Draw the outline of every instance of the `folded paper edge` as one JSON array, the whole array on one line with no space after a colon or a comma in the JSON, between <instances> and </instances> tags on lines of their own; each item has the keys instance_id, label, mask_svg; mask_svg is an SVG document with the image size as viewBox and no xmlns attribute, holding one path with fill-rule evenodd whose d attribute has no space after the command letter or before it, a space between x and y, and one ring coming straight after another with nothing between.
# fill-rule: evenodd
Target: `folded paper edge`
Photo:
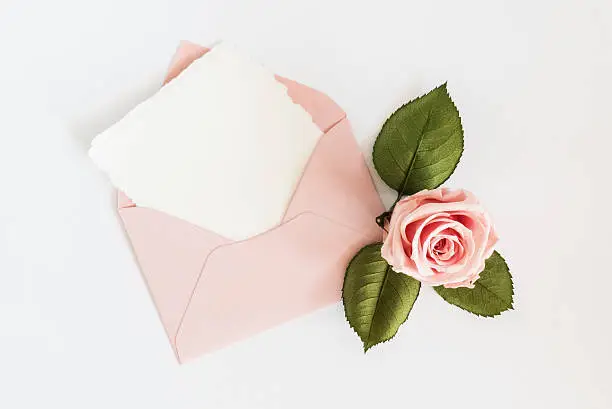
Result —
<instances>
[{"instance_id":1,"label":"folded paper edge","mask_svg":"<svg viewBox=\"0 0 612 409\"><path fill-rule=\"evenodd\" d=\"M171 342L177 360L180 365L198 358L196 356L183 359L181 355L179 343L180 339L181 331L185 323L185 318L197 293L200 283L205 275L205 271L209 260L213 257L216 252L224 248L232 246L270 234L283 227L287 224L295 222L300 219L306 217L320 218L331 224L354 232L356 237L360 237L364 243L369 242L373 237L366 233L332 219L332 218L310 211L305 211L296 215L273 228L259 234L251 238L235 242L220 245L211 250L205 258L199 275L196 281L185 310L179 323L178 328ZM311 310L294 316L283 322L273 326L263 329L252 334L254 336L262 333L275 327L289 322L340 302L339 298ZM237 339L224 345L212 348L201 353L199 356L215 350L219 350L236 343L242 339Z\"/></svg>"},{"instance_id":2,"label":"folded paper edge","mask_svg":"<svg viewBox=\"0 0 612 409\"><path fill-rule=\"evenodd\" d=\"M309 113L314 123L321 129L322 135L317 143L317 147L327 133L344 121L348 121L346 112L327 94L314 88L291 79L275 75L276 79L287 87L287 94L294 102ZM203 264L176 332L174 335L166 332L170 340L171 346L179 364L183 364L186 360L182 359L179 351L178 338L186 315L204 272L206 263L214 252L223 247L239 243L269 233L298 218L310 214L324 219L330 222L353 231L362 236L364 240L369 239L368 235L356 229L338 222L328 217L309 211L302 212L294 216L290 220L285 220L286 214L290 207L296 192L312 158L312 153L298 182L280 223L272 229L267 230L247 239L220 245L212 249L205 258ZM181 40L169 64L168 73L164 85L176 78L180 73L210 49L188 40ZM288 82L307 89L327 104L329 104L328 110L339 114L336 119L328 120L323 127L321 121L317 121L307 108L309 101L297 102L287 86ZM139 268L141 267L128 232L125 227L121 215L124 211L140 208L123 193L117 189L117 209L119 216L122 220L123 229L132 249L132 253ZM183 50L191 56L201 54L187 62L180 61ZM152 300L156 304L145 274L142 275ZM323 305L316 310L327 307L338 301ZM313 310L309 312L292 318L291 320L315 311ZM156 311L161 320L161 314L155 305ZM185 47L194 47L193 50L186 50ZM181 64L176 68L172 69L174 64Z\"/></svg>"}]
</instances>

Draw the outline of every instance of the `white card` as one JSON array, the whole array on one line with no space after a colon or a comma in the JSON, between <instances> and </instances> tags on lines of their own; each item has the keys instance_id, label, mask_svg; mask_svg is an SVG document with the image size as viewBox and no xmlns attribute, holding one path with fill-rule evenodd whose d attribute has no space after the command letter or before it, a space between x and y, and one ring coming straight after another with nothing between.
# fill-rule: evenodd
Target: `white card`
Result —
<instances>
[{"instance_id":1,"label":"white card","mask_svg":"<svg viewBox=\"0 0 612 409\"><path fill-rule=\"evenodd\" d=\"M273 73L235 52L231 47L221 44L211 50L153 96L128 113L124 118L94 139L89 154L98 167L108 174L114 186L126 193L139 206L153 208L215 232L230 239L241 240L265 231L279 224L310 156L322 133L308 113L288 96L286 87L275 79Z\"/></svg>"}]
</instances>

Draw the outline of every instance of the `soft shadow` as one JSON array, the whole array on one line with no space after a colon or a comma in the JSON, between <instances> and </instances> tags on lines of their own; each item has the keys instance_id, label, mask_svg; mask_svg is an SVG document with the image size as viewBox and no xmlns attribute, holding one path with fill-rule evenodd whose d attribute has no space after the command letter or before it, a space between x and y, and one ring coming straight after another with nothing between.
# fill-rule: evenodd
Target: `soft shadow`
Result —
<instances>
[{"instance_id":1,"label":"soft shadow","mask_svg":"<svg viewBox=\"0 0 612 409\"><path fill-rule=\"evenodd\" d=\"M397 193L387 185L380 177L375 169L372 158L373 147L379 133L384 123L392 113L405 104L424 94L425 87L421 78L411 78L410 83L400 84L398 88L406 90L397 95L397 99L387 103L387 112L381 115L379 123L375 124L371 123L366 131L368 135L367 138L360 140L359 145L364 155L365 160L368 166L377 190L385 206L390 207L397 197Z\"/></svg>"},{"instance_id":2,"label":"soft shadow","mask_svg":"<svg viewBox=\"0 0 612 409\"><path fill-rule=\"evenodd\" d=\"M82 112L69 121L68 126L70 133L74 138L77 143L80 150L87 151L94 137L121 119L136 106L156 93L162 85L163 77L151 78L122 91L121 93Z\"/></svg>"}]
</instances>

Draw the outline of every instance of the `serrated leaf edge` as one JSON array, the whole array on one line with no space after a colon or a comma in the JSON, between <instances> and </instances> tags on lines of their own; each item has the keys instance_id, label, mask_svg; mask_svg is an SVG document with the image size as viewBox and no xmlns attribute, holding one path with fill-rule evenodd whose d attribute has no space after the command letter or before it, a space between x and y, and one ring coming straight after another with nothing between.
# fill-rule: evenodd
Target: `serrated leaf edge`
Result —
<instances>
[{"instance_id":1,"label":"serrated leaf edge","mask_svg":"<svg viewBox=\"0 0 612 409\"><path fill-rule=\"evenodd\" d=\"M514 294L515 296L514 288L514 284L512 274L508 265L504 257L498 252L497 253L504 263L507 269L508 273L510 277L511 289L511 295L512 299L509 307L497 313L488 315L475 312L469 310L449 301L440 295L437 289L442 286L438 286L432 287L435 291L445 302L471 314L479 317L486 318L494 318L509 310L514 310ZM484 285L483 287L488 290Z\"/></svg>"},{"instance_id":2,"label":"serrated leaf edge","mask_svg":"<svg viewBox=\"0 0 612 409\"><path fill-rule=\"evenodd\" d=\"M448 90L447 86L448 82L444 82L443 84L403 104L388 116L383 123L383 127L390 118L398 111L408 105L421 99L430 93L438 89L442 88L451 101L457 111L459 122L459 127L463 136L465 133L462 118L458 109ZM445 183L453 175L463 156L465 149L465 138L461 138L461 151L457 160L448 176L436 186L436 188ZM372 161L373 165L381 180L390 188L397 191L395 188L391 187L387 183L382 177L377 165L373 159ZM372 158L374 158L379 140L377 135L372 148ZM398 191L398 196L405 196L404 192ZM405 185L399 188L405 188ZM411 162L412 165L414 159Z\"/></svg>"},{"instance_id":3,"label":"serrated leaf edge","mask_svg":"<svg viewBox=\"0 0 612 409\"><path fill-rule=\"evenodd\" d=\"M410 309L407 314L406 318L398 327L394 334L388 338L368 346L366 342L364 342L354 326L351 323L347 314L345 302L344 289L346 281L347 274L346 273L343 279L343 283L341 291L341 295L344 312L345 319L355 334L356 334L360 341L362 341L364 350L364 354L373 347L387 342L395 338L401 327L408 319L420 294L422 285L419 281L419 285L415 299ZM361 248L351 259L347 265L346 270L359 254L366 248L381 245L383 244L379 242L367 245ZM385 280L384 280L380 290L378 296L379 297L387 277L385 274ZM391 265L387 265L387 275L389 270L391 269ZM376 306L375 311L378 306L378 301ZM368 336L369 339L369 333Z\"/></svg>"},{"instance_id":4,"label":"serrated leaf edge","mask_svg":"<svg viewBox=\"0 0 612 409\"><path fill-rule=\"evenodd\" d=\"M421 290L422 285L419 281L419 288L418 286L416 297L415 295L415 300L409 310L407 314L406 318L398 327L398 328L393 335L392 335L388 338L375 343L371 345L367 346L364 343L364 354L373 347L376 346L386 343L390 341L396 337L400 330L400 329L408 319L420 294L420 290ZM353 331L356 332L354 328L353 327ZM397 273L400 274L402 273Z\"/></svg>"}]
</instances>

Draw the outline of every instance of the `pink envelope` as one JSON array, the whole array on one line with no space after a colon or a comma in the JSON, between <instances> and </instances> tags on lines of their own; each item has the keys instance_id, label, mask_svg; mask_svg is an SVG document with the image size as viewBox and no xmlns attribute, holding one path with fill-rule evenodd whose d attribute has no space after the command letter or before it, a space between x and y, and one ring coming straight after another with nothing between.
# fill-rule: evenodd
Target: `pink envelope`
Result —
<instances>
[{"instance_id":1,"label":"pink envelope","mask_svg":"<svg viewBox=\"0 0 612 409\"><path fill-rule=\"evenodd\" d=\"M324 94L288 79L277 77L278 81L286 85L291 98L310 113L323 134L308 163L280 225L249 239L236 242L162 212L136 206L123 194L119 192L118 209L142 272L178 360L183 362L340 300L344 273L349 261L362 246L381 240L381 231L374 220L384 209L343 110ZM206 53L207 49L191 43L181 43L165 81L169 82L191 63Z\"/></svg>"}]
</instances>

